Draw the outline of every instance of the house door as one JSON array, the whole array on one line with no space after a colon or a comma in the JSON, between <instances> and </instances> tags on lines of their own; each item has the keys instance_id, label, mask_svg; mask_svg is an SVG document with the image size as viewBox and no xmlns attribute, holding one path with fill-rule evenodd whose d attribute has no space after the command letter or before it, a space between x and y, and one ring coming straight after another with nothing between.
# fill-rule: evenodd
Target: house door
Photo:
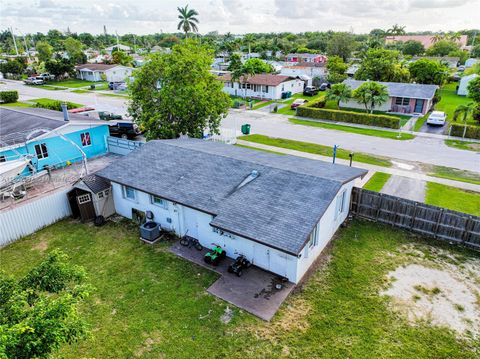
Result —
<instances>
[{"instance_id":1,"label":"house door","mask_svg":"<svg viewBox=\"0 0 480 359\"><path fill-rule=\"evenodd\" d=\"M426 100L420 99L416 99L414 112L417 113L422 113L423 111L424 101Z\"/></svg>"}]
</instances>

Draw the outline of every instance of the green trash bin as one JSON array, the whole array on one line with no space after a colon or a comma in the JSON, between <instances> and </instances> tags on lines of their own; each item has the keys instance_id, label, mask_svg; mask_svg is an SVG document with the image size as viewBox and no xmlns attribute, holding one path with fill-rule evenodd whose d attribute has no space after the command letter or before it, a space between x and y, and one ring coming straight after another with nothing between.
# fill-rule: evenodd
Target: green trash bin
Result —
<instances>
[{"instance_id":1,"label":"green trash bin","mask_svg":"<svg viewBox=\"0 0 480 359\"><path fill-rule=\"evenodd\" d=\"M287 93L287 98L291 98L292 97L292 93L293 92L289 91Z\"/></svg>"},{"instance_id":2,"label":"green trash bin","mask_svg":"<svg viewBox=\"0 0 480 359\"><path fill-rule=\"evenodd\" d=\"M251 125L249 124L244 124L241 126L241 130L242 134L247 135L251 134L250 133L250 131Z\"/></svg>"}]
</instances>

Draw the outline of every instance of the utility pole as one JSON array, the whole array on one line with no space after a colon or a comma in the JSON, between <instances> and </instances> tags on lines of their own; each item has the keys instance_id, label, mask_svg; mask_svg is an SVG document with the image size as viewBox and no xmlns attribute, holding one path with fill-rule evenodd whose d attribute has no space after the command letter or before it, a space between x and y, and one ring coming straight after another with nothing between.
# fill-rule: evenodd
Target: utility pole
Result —
<instances>
[{"instance_id":1,"label":"utility pole","mask_svg":"<svg viewBox=\"0 0 480 359\"><path fill-rule=\"evenodd\" d=\"M10 31L12 36L15 49L17 57L18 56L19 56L18 48L17 46L15 37L13 32L13 28L11 27L10 26Z\"/></svg>"}]
</instances>

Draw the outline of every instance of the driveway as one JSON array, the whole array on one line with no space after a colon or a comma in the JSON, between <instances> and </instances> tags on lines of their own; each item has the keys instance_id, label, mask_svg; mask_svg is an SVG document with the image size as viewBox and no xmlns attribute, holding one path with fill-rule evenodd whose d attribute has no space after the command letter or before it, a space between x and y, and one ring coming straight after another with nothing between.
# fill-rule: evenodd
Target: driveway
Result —
<instances>
[{"instance_id":1,"label":"driveway","mask_svg":"<svg viewBox=\"0 0 480 359\"><path fill-rule=\"evenodd\" d=\"M392 175L389 179L385 184L381 192L382 193L403 198L423 203L425 200L425 192L426 182L422 180L404 177L396 175Z\"/></svg>"},{"instance_id":2,"label":"driveway","mask_svg":"<svg viewBox=\"0 0 480 359\"><path fill-rule=\"evenodd\" d=\"M206 290L212 294L264 320L269 321L274 315L295 286L292 282L283 282L279 276L254 266L247 269L241 277L228 273L227 268L234 261L228 257L216 267L205 263L203 258L207 250L199 251L193 248L188 248L176 242L171 246L170 251L179 256L196 264L214 271L221 277ZM277 284L281 285L282 289L276 289Z\"/></svg>"},{"instance_id":3,"label":"driveway","mask_svg":"<svg viewBox=\"0 0 480 359\"><path fill-rule=\"evenodd\" d=\"M445 129L446 131L446 126L433 126L429 125L425 122L420 129L419 132L429 133L438 134L444 134Z\"/></svg>"}]
</instances>

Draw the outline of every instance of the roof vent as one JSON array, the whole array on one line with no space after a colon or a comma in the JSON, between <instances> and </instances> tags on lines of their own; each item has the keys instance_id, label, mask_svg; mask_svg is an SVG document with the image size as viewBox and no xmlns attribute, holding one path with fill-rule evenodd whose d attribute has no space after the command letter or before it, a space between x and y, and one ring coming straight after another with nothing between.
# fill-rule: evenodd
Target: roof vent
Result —
<instances>
[{"instance_id":1,"label":"roof vent","mask_svg":"<svg viewBox=\"0 0 480 359\"><path fill-rule=\"evenodd\" d=\"M257 170L252 170L250 174L236 187L235 188L230 194L232 194L236 191L243 187L257 178L260 174Z\"/></svg>"},{"instance_id":2,"label":"roof vent","mask_svg":"<svg viewBox=\"0 0 480 359\"><path fill-rule=\"evenodd\" d=\"M63 113L64 121L69 121L69 116L67 104L64 102L62 103L61 104L61 108Z\"/></svg>"}]
</instances>

